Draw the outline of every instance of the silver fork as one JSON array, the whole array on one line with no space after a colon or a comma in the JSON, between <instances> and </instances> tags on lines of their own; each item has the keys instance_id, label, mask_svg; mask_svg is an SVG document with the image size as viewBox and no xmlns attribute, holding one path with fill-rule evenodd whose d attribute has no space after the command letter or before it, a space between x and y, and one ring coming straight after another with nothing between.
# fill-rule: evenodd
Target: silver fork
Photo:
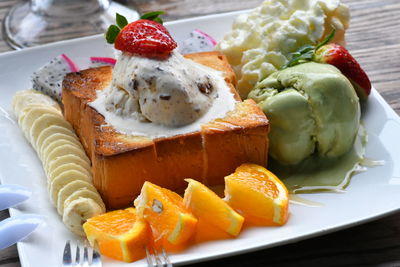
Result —
<instances>
[{"instance_id":1,"label":"silver fork","mask_svg":"<svg viewBox=\"0 0 400 267\"><path fill-rule=\"evenodd\" d=\"M62 266L66 267L79 266L87 267L91 266L92 267L100 267L102 266L100 254L94 249L89 249L87 245L84 245L83 250L83 257L81 256L81 252L82 250L79 245L79 242L76 249L75 258L75 260L73 260L71 247L71 242L68 240L65 245L63 255ZM90 258L89 255L89 250L93 251L92 252L92 256Z\"/></svg>"},{"instance_id":2,"label":"silver fork","mask_svg":"<svg viewBox=\"0 0 400 267\"><path fill-rule=\"evenodd\" d=\"M169 258L169 257L164 248L162 248L160 253L153 249L152 250L148 250L146 247L146 259L149 267L173 267L173 266Z\"/></svg>"}]
</instances>

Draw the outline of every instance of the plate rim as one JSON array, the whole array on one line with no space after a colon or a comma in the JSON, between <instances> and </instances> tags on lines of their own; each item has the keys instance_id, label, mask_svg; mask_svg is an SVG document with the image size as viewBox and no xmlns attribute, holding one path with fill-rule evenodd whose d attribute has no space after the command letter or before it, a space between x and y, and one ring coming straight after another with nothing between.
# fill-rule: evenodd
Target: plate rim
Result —
<instances>
[{"instance_id":1,"label":"plate rim","mask_svg":"<svg viewBox=\"0 0 400 267\"><path fill-rule=\"evenodd\" d=\"M376 220L397 212L400 210L400 205L397 208L384 211L347 224L339 224L333 227L329 227L328 229L322 229L293 238L286 238L274 243L253 246L248 248L225 252L220 252L210 256L176 262L180 264L188 264L196 262L202 262L251 252L269 248L298 242L307 239L338 231ZM44 49L52 49L64 45L73 45L89 41L96 41L104 35L101 34L85 37L61 41L22 50L4 52L0 54L0 60L5 57L23 56L25 53L29 53ZM242 10L189 18L167 22L166 26L211 19L227 17L240 14L249 11L249 9ZM380 106L383 106L388 113L388 117L400 122L400 117L390 105L385 100L379 92L373 86L371 97L374 97L378 102ZM22 266L31 266L24 254L24 243L17 243L19 258ZM9 210L11 216L17 215L20 211L11 207ZM0 181L3 182L1 175L0 177Z\"/></svg>"}]
</instances>

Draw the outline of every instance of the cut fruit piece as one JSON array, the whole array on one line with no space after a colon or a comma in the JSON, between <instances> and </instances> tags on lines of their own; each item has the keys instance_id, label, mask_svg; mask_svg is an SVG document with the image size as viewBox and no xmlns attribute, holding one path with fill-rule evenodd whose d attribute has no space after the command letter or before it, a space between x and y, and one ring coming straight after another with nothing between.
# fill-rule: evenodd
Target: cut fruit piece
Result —
<instances>
[{"instance_id":1,"label":"cut fruit piece","mask_svg":"<svg viewBox=\"0 0 400 267\"><path fill-rule=\"evenodd\" d=\"M64 206L65 200L75 192L81 189L86 189L98 194L98 193L94 186L90 183L86 181L82 180L76 180L69 183L62 188L59 192L57 198L57 210L59 214L63 214L64 210Z\"/></svg>"},{"instance_id":2,"label":"cut fruit piece","mask_svg":"<svg viewBox=\"0 0 400 267\"><path fill-rule=\"evenodd\" d=\"M63 217L63 221L67 228L77 235L81 236L85 236L85 234L82 226L88 219L100 214L103 214L105 211L101 206L92 199L88 198L79 198L69 203L67 207L66 205L62 217Z\"/></svg>"},{"instance_id":3,"label":"cut fruit piece","mask_svg":"<svg viewBox=\"0 0 400 267\"><path fill-rule=\"evenodd\" d=\"M91 65L90 67L110 66L115 66L116 62L116 59L108 57L90 57Z\"/></svg>"},{"instance_id":4,"label":"cut fruit piece","mask_svg":"<svg viewBox=\"0 0 400 267\"><path fill-rule=\"evenodd\" d=\"M196 232L193 239L195 244L196 243L200 243L218 240L223 240L235 238L233 236L222 230L214 225L211 224L202 217L203 218L198 218L198 220Z\"/></svg>"},{"instance_id":5,"label":"cut fruit piece","mask_svg":"<svg viewBox=\"0 0 400 267\"><path fill-rule=\"evenodd\" d=\"M35 118L39 117L42 114L46 112L52 113L56 113L62 115L61 110L55 106L51 106L47 104L32 104L23 108L19 113L18 120L18 124L22 126L25 124L23 123L25 119L28 115L32 116L27 120L31 122L29 126L29 129L32 124ZM36 114L31 113L34 109L36 112ZM39 110L41 110L44 112L39 112Z\"/></svg>"},{"instance_id":6,"label":"cut fruit piece","mask_svg":"<svg viewBox=\"0 0 400 267\"><path fill-rule=\"evenodd\" d=\"M139 19L123 27L115 39L115 49L130 53L144 57L151 58L166 59L177 46L177 45L166 28L161 24L157 22L145 19Z\"/></svg>"},{"instance_id":7,"label":"cut fruit piece","mask_svg":"<svg viewBox=\"0 0 400 267\"><path fill-rule=\"evenodd\" d=\"M91 168L90 163L89 163L84 159L76 155L72 154L68 154L56 158L44 164L45 171L48 175L54 171L59 167L65 164L72 163L78 164L79 165L86 169L88 173L91 173Z\"/></svg>"},{"instance_id":8,"label":"cut fruit piece","mask_svg":"<svg viewBox=\"0 0 400 267\"><path fill-rule=\"evenodd\" d=\"M65 206L66 207L67 206L73 201L80 198L89 198L95 201L101 207L105 210L105 205L102 200L98 192L93 192L92 190L85 188L80 188L74 192L64 200L64 203L57 203L57 209L60 208L59 213L59 214L63 214ZM58 201L59 200L63 200L62 199L58 197L59 193L57 196Z\"/></svg>"},{"instance_id":9,"label":"cut fruit piece","mask_svg":"<svg viewBox=\"0 0 400 267\"><path fill-rule=\"evenodd\" d=\"M91 175L91 173L89 172L83 167L82 166L75 163L66 163L59 166L50 173L47 174L47 178L48 182L51 181L56 177L62 173L69 170L76 170L83 173L88 176L90 177Z\"/></svg>"},{"instance_id":10,"label":"cut fruit piece","mask_svg":"<svg viewBox=\"0 0 400 267\"><path fill-rule=\"evenodd\" d=\"M29 133L32 126L36 120L37 119L41 116L45 114L54 114L54 115L62 117L62 112L56 109L51 106L43 106L45 105L38 107L33 107L20 117L18 121L22 130L25 134L26 138L30 141L30 137Z\"/></svg>"},{"instance_id":11,"label":"cut fruit piece","mask_svg":"<svg viewBox=\"0 0 400 267\"><path fill-rule=\"evenodd\" d=\"M111 258L127 262L131 262L145 257L145 248L148 246L151 234L148 224L144 220L139 218L133 208L127 208L129 209L112 211L107 213L90 218L83 226L83 228L89 241L92 246L97 246L101 254Z\"/></svg>"},{"instance_id":12,"label":"cut fruit piece","mask_svg":"<svg viewBox=\"0 0 400 267\"><path fill-rule=\"evenodd\" d=\"M240 232L243 224L244 218L228 205L225 201L204 185L199 182L192 179L184 179L189 183L184 195L184 204L198 219L202 219L210 224L215 226L233 236L237 236Z\"/></svg>"},{"instance_id":13,"label":"cut fruit piece","mask_svg":"<svg viewBox=\"0 0 400 267\"><path fill-rule=\"evenodd\" d=\"M33 145L36 144L35 139L36 141L42 131L49 127L49 126L56 125L67 128L72 131L73 131L73 129L71 125L64 119L62 115L55 114L49 113L48 113L41 115L39 118L35 119L35 120L30 129L29 135L29 139Z\"/></svg>"},{"instance_id":14,"label":"cut fruit piece","mask_svg":"<svg viewBox=\"0 0 400 267\"><path fill-rule=\"evenodd\" d=\"M61 103L61 92L62 82L65 75L70 72L76 72L80 70L73 61L68 57L64 53L52 59L50 62L49 62L33 73L32 78L32 85L33 89L37 90L51 97Z\"/></svg>"},{"instance_id":15,"label":"cut fruit piece","mask_svg":"<svg viewBox=\"0 0 400 267\"><path fill-rule=\"evenodd\" d=\"M149 182L145 182L141 190L141 193L135 201L135 206L137 209L138 216L142 217L150 224L156 244L160 243L167 249L186 244L193 235L196 229L197 220L184 205L182 197L168 189L162 188Z\"/></svg>"},{"instance_id":16,"label":"cut fruit piece","mask_svg":"<svg viewBox=\"0 0 400 267\"><path fill-rule=\"evenodd\" d=\"M85 173L80 172L76 170L68 170L55 177L52 180L48 182L49 192L51 199L57 208L58 200L58 194L61 189L67 184L76 180L82 180L91 183L91 177L86 175Z\"/></svg>"},{"instance_id":17,"label":"cut fruit piece","mask_svg":"<svg viewBox=\"0 0 400 267\"><path fill-rule=\"evenodd\" d=\"M179 45L179 49L180 53L185 54L203 52L208 51L212 51L216 45L217 43L214 38L213 38L207 34L200 30L196 29L190 33L190 37L186 39Z\"/></svg>"},{"instance_id":18,"label":"cut fruit piece","mask_svg":"<svg viewBox=\"0 0 400 267\"><path fill-rule=\"evenodd\" d=\"M59 106L58 106L57 102L48 96L40 93L34 90L25 90L21 91L18 91L13 98L12 102L12 106L15 114L19 118L21 114L21 111L27 107L27 106L39 104L39 105L43 104L44 105L52 106L57 109L60 110Z\"/></svg>"},{"instance_id":19,"label":"cut fruit piece","mask_svg":"<svg viewBox=\"0 0 400 267\"><path fill-rule=\"evenodd\" d=\"M75 140L71 141L71 140L64 139L60 139L53 142L46 147L43 146L42 154L39 154L39 156L43 161L47 158L47 154L48 155L57 148L64 145L68 145L73 146L79 149L82 149L83 151L83 148L79 142Z\"/></svg>"},{"instance_id":20,"label":"cut fruit piece","mask_svg":"<svg viewBox=\"0 0 400 267\"><path fill-rule=\"evenodd\" d=\"M67 128L56 125L52 125L42 131L39 135L35 140L31 140L35 145L36 148L40 151L46 139L55 134L59 133L63 134L70 135L74 136L75 134L73 131Z\"/></svg>"},{"instance_id":21,"label":"cut fruit piece","mask_svg":"<svg viewBox=\"0 0 400 267\"><path fill-rule=\"evenodd\" d=\"M229 205L243 215L247 223L258 225L282 225L286 223L288 216L288 191L282 182L272 173L263 167L255 164L241 164L233 174L225 177L225 198Z\"/></svg>"},{"instance_id":22,"label":"cut fruit piece","mask_svg":"<svg viewBox=\"0 0 400 267\"><path fill-rule=\"evenodd\" d=\"M80 142L73 134L69 135L62 133L56 133L47 137L43 142L41 146L42 147L37 147L37 150L40 157L43 155L43 151L45 151L49 146L53 146L54 143L59 140L67 140L72 143L75 143L77 146L82 147Z\"/></svg>"},{"instance_id":23,"label":"cut fruit piece","mask_svg":"<svg viewBox=\"0 0 400 267\"><path fill-rule=\"evenodd\" d=\"M44 166L48 166L49 163L59 157L67 155L75 155L79 157L83 160L90 164L90 162L83 149L72 144L65 144L57 147L46 155L44 154L42 157L42 161Z\"/></svg>"}]
</instances>

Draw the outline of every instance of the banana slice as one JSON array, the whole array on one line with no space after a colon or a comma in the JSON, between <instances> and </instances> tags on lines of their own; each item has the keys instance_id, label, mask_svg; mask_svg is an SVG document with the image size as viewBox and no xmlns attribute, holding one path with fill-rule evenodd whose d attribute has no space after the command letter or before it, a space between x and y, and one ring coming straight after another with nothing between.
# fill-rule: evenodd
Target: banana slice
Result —
<instances>
[{"instance_id":1,"label":"banana slice","mask_svg":"<svg viewBox=\"0 0 400 267\"><path fill-rule=\"evenodd\" d=\"M45 172L48 173L52 173L56 169L61 166L65 164L72 163L78 164L79 165L86 169L90 174L91 172L91 168L90 163L78 156L73 154L69 154L57 158L50 161L45 165L44 164Z\"/></svg>"},{"instance_id":2,"label":"banana slice","mask_svg":"<svg viewBox=\"0 0 400 267\"><path fill-rule=\"evenodd\" d=\"M56 107L43 104L42 103L38 104L35 103L22 108L19 113L18 120L19 124L22 125L22 122L28 113L32 112L32 110L43 110L42 112L36 111L36 114L31 114L31 119L34 119L40 116L42 114L38 114L38 112L44 114L47 112L54 113L58 114L62 116L62 114L61 110L56 108Z\"/></svg>"},{"instance_id":3,"label":"banana slice","mask_svg":"<svg viewBox=\"0 0 400 267\"><path fill-rule=\"evenodd\" d=\"M84 168L83 167L73 163L68 163L70 164L67 164L69 168L65 167L67 166L62 165L55 169L51 174L47 175L48 188L49 187L50 188L52 181L53 181L58 177L62 175L65 175L65 172L74 171L73 173L79 172L81 174L77 175L80 177L83 175L88 178L83 179L91 182L92 181L92 177L90 173Z\"/></svg>"},{"instance_id":4,"label":"banana slice","mask_svg":"<svg viewBox=\"0 0 400 267\"><path fill-rule=\"evenodd\" d=\"M81 158L85 161L90 165L90 161L83 150L84 149L82 149L70 144L66 144L59 146L53 150L48 153L47 155L43 155L42 161L45 168L47 171L49 163L59 157L70 154L75 155Z\"/></svg>"},{"instance_id":5,"label":"banana slice","mask_svg":"<svg viewBox=\"0 0 400 267\"><path fill-rule=\"evenodd\" d=\"M19 118L21 128L24 133L26 138L30 141L30 130L35 121L40 119L40 116L47 114L53 114L59 117L62 117L62 113L53 108L44 106L42 107L38 107L30 109L23 117L23 119Z\"/></svg>"},{"instance_id":6,"label":"banana slice","mask_svg":"<svg viewBox=\"0 0 400 267\"><path fill-rule=\"evenodd\" d=\"M32 104L25 107L19 112L18 120L18 124L21 125L24 118L26 117L27 113L33 109L47 108L60 114L60 115L62 114L60 109L53 106L46 105L41 103L42 104Z\"/></svg>"},{"instance_id":7,"label":"banana slice","mask_svg":"<svg viewBox=\"0 0 400 267\"><path fill-rule=\"evenodd\" d=\"M40 156L40 157L42 160L42 162L46 162L43 160L46 159L49 154L57 148L62 146L65 145L70 145L75 147L83 151L83 148L80 143L76 141L74 142L69 140L63 139L59 139L49 144L47 147L43 146L42 145L43 152Z\"/></svg>"},{"instance_id":8,"label":"banana slice","mask_svg":"<svg viewBox=\"0 0 400 267\"><path fill-rule=\"evenodd\" d=\"M75 144L83 149L81 144L77 137L71 133L72 134L56 133L49 136L45 139L41 145L42 146L37 146L37 151L41 158L45 149L50 149L50 146L59 140L66 140L74 144Z\"/></svg>"},{"instance_id":9,"label":"banana slice","mask_svg":"<svg viewBox=\"0 0 400 267\"><path fill-rule=\"evenodd\" d=\"M86 175L83 173L76 170L69 170L62 173L56 177L48 183L49 187L49 193L56 207L57 207L58 195L59 191L66 185L71 182L77 180L81 180L86 181L91 183L92 182L91 177Z\"/></svg>"},{"instance_id":10,"label":"banana slice","mask_svg":"<svg viewBox=\"0 0 400 267\"><path fill-rule=\"evenodd\" d=\"M105 206L100 196L96 191L96 193L90 190L85 188L82 188L74 192L69 196L65 199L64 203L58 203L57 207L60 207L61 214L63 214L64 210L64 208L68 206L70 202L80 198L88 198L92 199L101 207L105 210Z\"/></svg>"},{"instance_id":11,"label":"banana slice","mask_svg":"<svg viewBox=\"0 0 400 267\"><path fill-rule=\"evenodd\" d=\"M98 195L98 193L95 188L92 184L82 180L77 180L71 182L66 185L60 190L58 194L57 205L57 209L58 213L62 215L64 211L64 206L65 200L75 192L81 189L85 189L91 191L96 194ZM101 201L102 205L99 206L104 206L104 204L102 200Z\"/></svg>"},{"instance_id":12,"label":"banana slice","mask_svg":"<svg viewBox=\"0 0 400 267\"><path fill-rule=\"evenodd\" d=\"M25 99L31 95L36 94L38 94L38 92L32 89L28 90L17 91L13 97L12 102L12 108L16 117L18 117L21 110L24 107L30 104L33 104L28 101L24 103L23 104L24 100ZM35 101L32 103L36 103Z\"/></svg>"},{"instance_id":13,"label":"banana slice","mask_svg":"<svg viewBox=\"0 0 400 267\"><path fill-rule=\"evenodd\" d=\"M57 208L58 213L62 215L64 224L73 232L81 236L85 236L82 225L87 219L94 216L105 212L105 205L96 189L92 184L91 163L72 127L64 118L62 114L61 109L57 102L45 95L33 90L20 91L16 93L13 99L12 106L19 124L27 139L29 140L41 159L48 178L48 186L50 197Z\"/></svg>"},{"instance_id":14,"label":"banana slice","mask_svg":"<svg viewBox=\"0 0 400 267\"><path fill-rule=\"evenodd\" d=\"M73 131L72 127L62 116L53 114L43 114L37 119L35 121L32 126L30 130L30 139L32 144L36 149L36 142L35 142L42 131L48 127L52 125L56 125L67 128Z\"/></svg>"},{"instance_id":15,"label":"banana slice","mask_svg":"<svg viewBox=\"0 0 400 267\"><path fill-rule=\"evenodd\" d=\"M13 98L12 105L16 117L19 117L20 115L21 110L27 106L34 104L42 104L55 107L56 108L60 109L58 103L48 96L40 93L34 90L25 90L23 91L19 91L15 94Z\"/></svg>"},{"instance_id":16,"label":"banana slice","mask_svg":"<svg viewBox=\"0 0 400 267\"><path fill-rule=\"evenodd\" d=\"M91 176L90 172L82 166L75 163L69 163L71 162L64 164L63 164L59 166L51 172L47 174L48 180L48 182L52 180L63 172L65 171L72 170L76 170L81 172L88 176Z\"/></svg>"},{"instance_id":17,"label":"banana slice","mask_svg":"<svg viewBox=\"0 0 400 267\"><path fill-rule=\"evenodd\" d=\"M23 90L17 91L13 97L12 102L12 106L14 110L14 107L18 105L20 100L22 99L27 95L35 94L39 94L39 92L35 90L31 89L26 89L28 90Z\"/></svg>"},{"instance_id":18,"label":"banana slice","mask_svg":"<svg viewBox=\"0 0 400 267\"><path fill-rule=\"evenodd\" d=\"M52 125L41 132L38 137L37 140L32 140L32 142L35 142L35 147L39 149L41 149L44 142L47 138L53 135L58 133L63 134L75 136L75 134L71 129L56 125Z\"/></svg>"},{"instance_id":19,"label":"banana slice","mask_svg":"<svg viewBox=\"0 0 400 267\"><path fill-rule=\"evenodd\" d=\"M88 219L94 216L104 213L105 211L101 206L92 199L88 198L79 198L72 201L64 208L63 219L64 224L74 233L80 236L85 236L82 226L84 222Z\"/></svg>"}]
</instances>

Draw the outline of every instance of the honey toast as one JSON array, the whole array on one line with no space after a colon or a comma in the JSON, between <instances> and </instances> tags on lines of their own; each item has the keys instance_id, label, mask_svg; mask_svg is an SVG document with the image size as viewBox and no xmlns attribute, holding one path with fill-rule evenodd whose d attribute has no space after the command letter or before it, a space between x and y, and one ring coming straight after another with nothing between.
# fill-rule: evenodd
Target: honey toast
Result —
<instances>
[{"instance_id":1,"label":"honey toast","mask_svg":"<svg viewBox=\"0 0 400 267\"><path fill-rule=\"evenodd\" d=\"M200 131L168 137L152 139L147 137L127 135L118 132L111 126L106 124L102 115L87 104L96 99L96 90L104 90L112 81L112 67L100 67L69 74L64 79L62 92L65 118L72 124L92 162L93 180L95 186L102 196L104 201L109 209L119 208L131 205L146 180L163 187L179 192L183 192L187 185L183 178L192 178L210 186L224 183L223 178L234 171L236 167L243 163L249 162L262 165L266 165L267 160L269 123L263 112L253 100L238 101L234 109L226 114L224 118L217 119L202 125ZM234 88L236 81L235 75L224 55L219 52L205 52L187 55L187 58L204 65L223 72L227 83L237 100L241 100Z\"/></svg>"}]
</instances>

